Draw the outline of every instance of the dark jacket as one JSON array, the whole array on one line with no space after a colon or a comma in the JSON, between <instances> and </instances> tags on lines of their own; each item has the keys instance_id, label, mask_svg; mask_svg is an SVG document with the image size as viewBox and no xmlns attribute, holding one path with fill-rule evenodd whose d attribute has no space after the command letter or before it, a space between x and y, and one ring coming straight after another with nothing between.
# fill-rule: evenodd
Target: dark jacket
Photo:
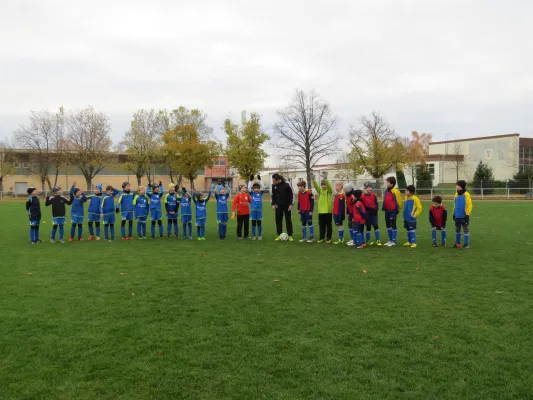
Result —
<instances>
[{"instance_id":1,"label":"dark jacket","mask_svg":"<svg viewBox=\"0 0 533 400\"><path fill-rule=\"evenodd\" d=\"M272 185L272 205L281 206L288 206L293 205L294 198L293 191L289 183L285 181L280 182L282 183Z\"/></svg>"},{"instance_id":2,"label":"dark jacket","mask_svg":"<svg viewBox=\"0 0 533 400\"><path fill-rule=\"evenodd\" d=\"M38 197L31 197L30 195L30 197L26 203L26 209L28 212L28 214L30 221L40 221L41 219L41 212L40 201Z\"/></svg>"},{"instance_id":3,"label":"dark jacket","mask_svg":"<svg viewBox=\"0 0 533 400\"><path fill-rule=\"evenodd\" d=\"M47 197L45 205L47 206L52 205L52 216L55 217L65 217L66 213L65 208L65 204L70 205L72 204L72 198L69 200L62 196L57 195L53 196Z\"/></svg>"}]
</instances>

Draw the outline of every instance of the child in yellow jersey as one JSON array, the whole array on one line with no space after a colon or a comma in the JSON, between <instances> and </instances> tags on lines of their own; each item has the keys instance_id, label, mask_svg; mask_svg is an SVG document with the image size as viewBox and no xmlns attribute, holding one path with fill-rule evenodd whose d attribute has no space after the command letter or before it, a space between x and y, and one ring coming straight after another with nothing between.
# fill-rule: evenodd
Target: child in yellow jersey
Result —
<instances>
[{"instance_id":1,"label":"child in yellow jersey","mask_svg":"<svg viewBox=\"0 0 533 400\"><path fill-rule=\"evenodd\" d=\"M407 231L408 242L405 243L404 246L413 248L417 248L416 239L416 227L417 217L421 214L422 210L422 206L420 201L415 194L416 188L412 185L406 186L405 195L405 199L403 203L403 207L404 225Z\"/></svg>"}]
</instances>

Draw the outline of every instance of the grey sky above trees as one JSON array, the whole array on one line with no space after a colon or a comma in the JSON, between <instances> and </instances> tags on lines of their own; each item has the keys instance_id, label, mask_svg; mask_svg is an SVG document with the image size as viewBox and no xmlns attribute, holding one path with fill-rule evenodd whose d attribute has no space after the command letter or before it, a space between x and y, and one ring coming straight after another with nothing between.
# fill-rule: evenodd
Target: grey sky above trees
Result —
<instances>
[{"instance_id":1,"label":"grey sky above trees","mask_svg":"<svg viewBox=\"0 0 533 400\"><path fill-rule=\"evenodd\" d=\"M409 136L411 130L433 133L433 139L444 139L446 132L458 137L518 132L533 137L533 79L533 54L529 51L530 19L533 14L533 2L526 0L507 2L494 0L450 1L415 0L395 1L320 1L312 0L255 2L206 0L201 2L96 0L89 2L7 0L0 3L0 139L9 138L18 125L27 123L30 110L78 109L93 105L110 116L111 137L116 144L129 128L132 113L141 108L174 108L180 105L205 110L218 138L225 137L221 128L228 115L238 120L243 109L260 113L265 126L274 126L277 110L286 106L297 88L307 91L315 89L339 118L338 131L348 139L348 127L373 110L378 110L400 135Z\"/></svg>"}]
</instances>

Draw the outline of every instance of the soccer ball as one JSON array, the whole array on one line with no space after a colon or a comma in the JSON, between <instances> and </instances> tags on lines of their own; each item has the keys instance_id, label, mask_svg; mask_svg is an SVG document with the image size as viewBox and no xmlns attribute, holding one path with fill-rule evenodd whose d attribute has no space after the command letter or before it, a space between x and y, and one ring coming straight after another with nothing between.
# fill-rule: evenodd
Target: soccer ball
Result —
<instances>
[{"instance_id":1,"label":"soccer ball","mask_svg":"<svg viewBox=\"0 0 533 400\"><path fill-rule=\"evenodd\" d=\"M287 233L283 233L281 234L280 235L280 240L285 241L287 241L289 237Z\"/></svg>"}]
</instances>

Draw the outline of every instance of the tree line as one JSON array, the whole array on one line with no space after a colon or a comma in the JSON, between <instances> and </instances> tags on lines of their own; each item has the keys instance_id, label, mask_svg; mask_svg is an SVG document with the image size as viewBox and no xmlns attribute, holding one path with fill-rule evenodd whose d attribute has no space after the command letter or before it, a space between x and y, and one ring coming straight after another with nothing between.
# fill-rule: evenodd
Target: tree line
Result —
<instances>
[{"instance_id":1,"label":"tree line","mask_svg":"<svg viewBox=\"0 0 533 400\"><path fill-rule=\"evenodd\" d=\"M287 106L277 111L277 122L270 128L272 137L267 134L259 114L254 112L240 124L227 118L223 123L225 141L216 140L212 129L207 123L207 114L201 110L181 106L170 111L163 109L140 109L133 114L129 129L115 146L110 138L111 128L109 117L92 106L78 110L65 110L62 106L56 111L30 111L29 123L20 126L14 131L11 145L4 141L0 145L0 179L13 173L9 152L12 148L27 150L30 173L39 176L44 191L47 184L49 189L57 184L60 168L71 165L78 167L86 180L87 188L91 188L93 179L107 166L119 163L135 176L138 184L144 176L151 182L154 174L152 165L164 166L171 181L177 185L187 180L193 183L201 169L212 166L217 156L226 155L229 164L244 180L261 170L268 155L262 147L269 140L281 164L291 168L304 166L307 180L311 182L312 168L325 158L336 157L347 175L346 179L356 177L364 172L376 179L381 178L392 168L402 170L414 180L420 176L420 171L428 171L425 165L431 134L413 131L410 138L401 137L378 111L360 118L356 127L351 127L348 134L349 146L343 146L343 136L337 130L337 116L333 113L330 103L323 99L314 91L306 92L297 90Z\"/></svg>"}]
</instances>

